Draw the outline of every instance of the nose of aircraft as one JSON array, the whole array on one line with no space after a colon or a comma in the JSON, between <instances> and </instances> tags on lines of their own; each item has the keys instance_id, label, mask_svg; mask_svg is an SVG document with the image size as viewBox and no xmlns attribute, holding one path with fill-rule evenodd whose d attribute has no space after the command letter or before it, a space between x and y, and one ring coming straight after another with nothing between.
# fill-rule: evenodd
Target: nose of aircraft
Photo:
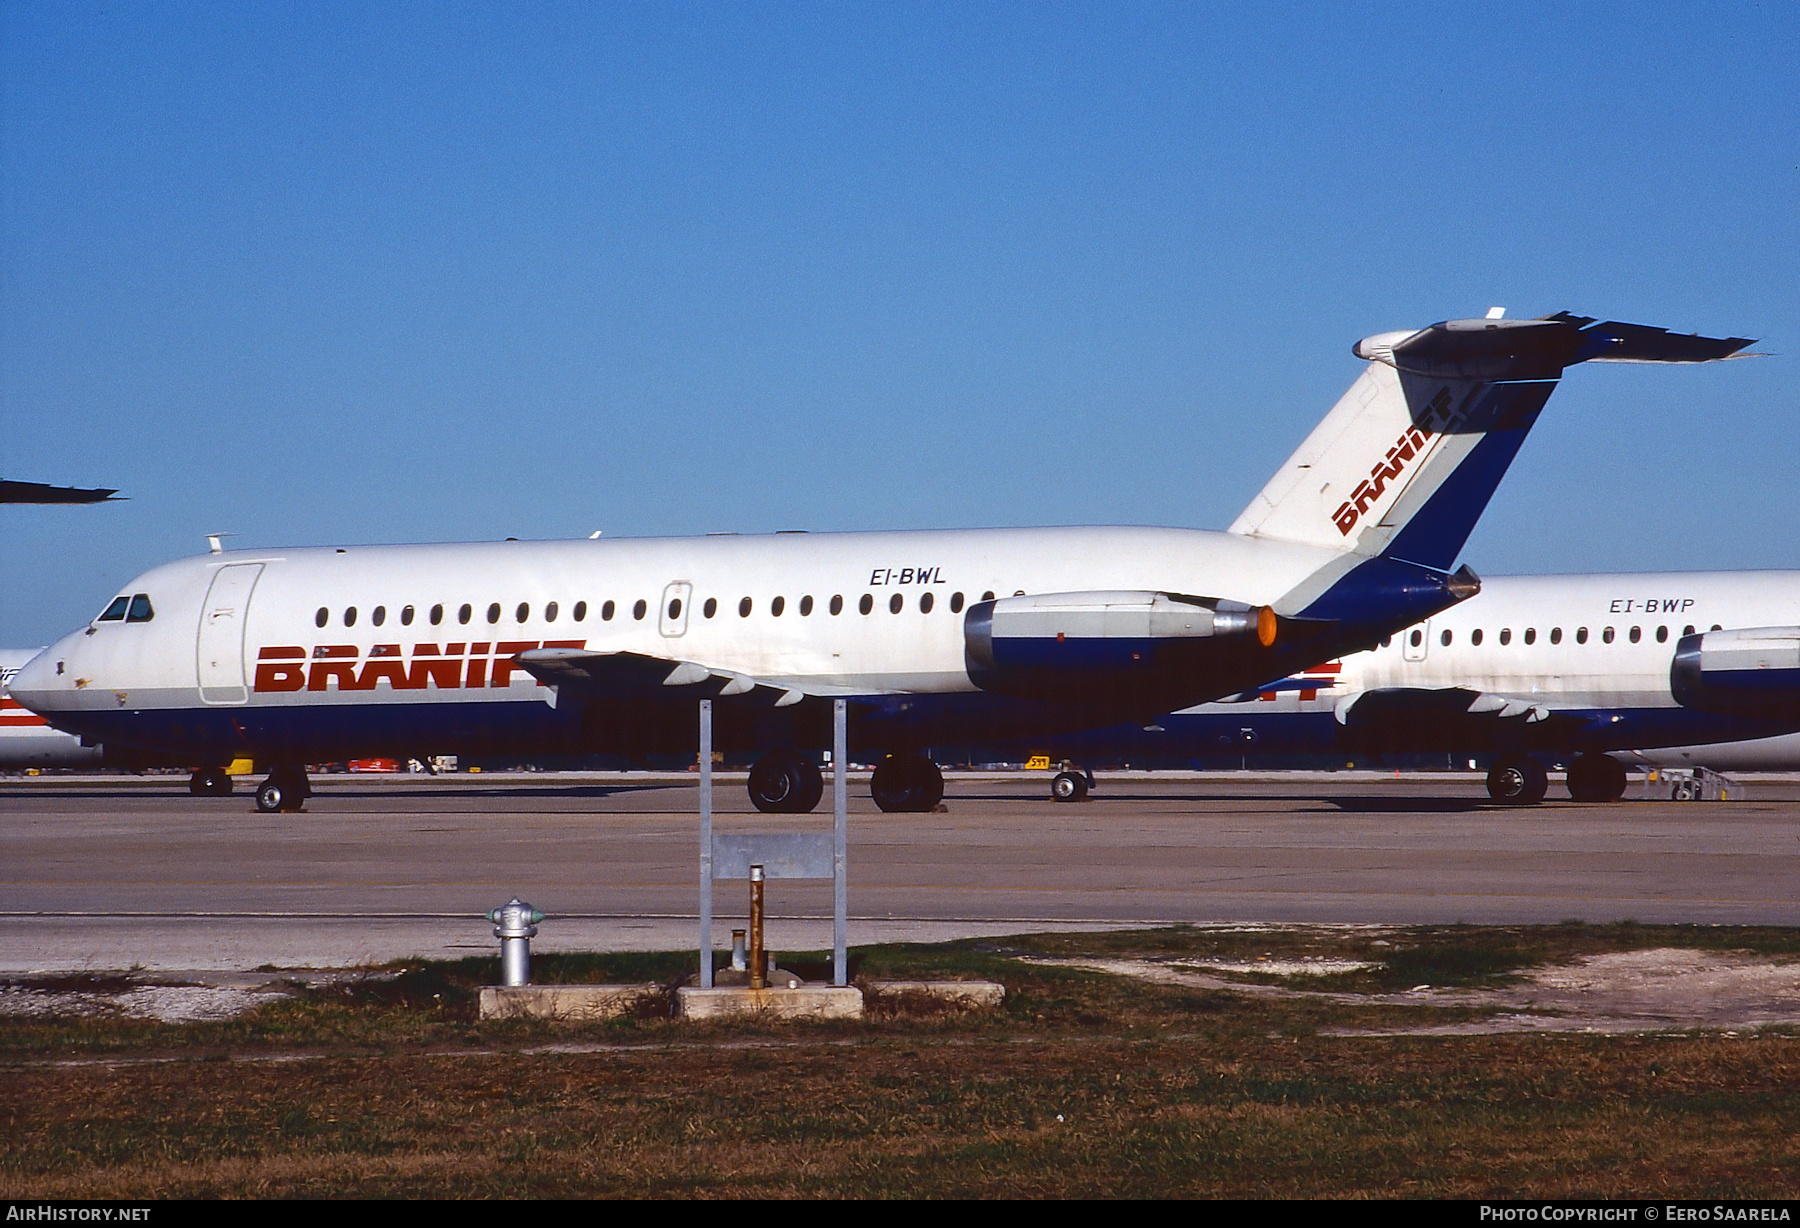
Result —
<instances>
[{"instance_id":1,"label":"nose of aircraft","mask_svg":"<svg viewBox=\"0 0 1800 1228\"><path fill-rule=\"evenodd\" d=\"M19 668L9 683L7 689L13 699L25 707L41 714L45 708L53 709L62 706L56 702L57 692L66 688L59 685L63 676L58 673L59 656L64 644L60 641L45 649Z\"/></svg>"}]
</instances>

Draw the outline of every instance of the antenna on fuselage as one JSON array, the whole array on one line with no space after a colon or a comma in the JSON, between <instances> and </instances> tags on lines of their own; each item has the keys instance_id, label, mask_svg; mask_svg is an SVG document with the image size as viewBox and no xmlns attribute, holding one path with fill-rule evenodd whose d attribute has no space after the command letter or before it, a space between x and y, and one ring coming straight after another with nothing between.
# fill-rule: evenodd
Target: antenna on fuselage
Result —
<instances>
[{"instance_id":1,"label":"antenna on fuselage","mask_svg":"<svg viewBox=\"0 0 1800 1228\"><path fill-rule=\"evenodd\" d=\"M215 554L223 553L222 538L240 535L235 532L220 532L206 535L210 553Z\"/></svg>"}]
</instances>

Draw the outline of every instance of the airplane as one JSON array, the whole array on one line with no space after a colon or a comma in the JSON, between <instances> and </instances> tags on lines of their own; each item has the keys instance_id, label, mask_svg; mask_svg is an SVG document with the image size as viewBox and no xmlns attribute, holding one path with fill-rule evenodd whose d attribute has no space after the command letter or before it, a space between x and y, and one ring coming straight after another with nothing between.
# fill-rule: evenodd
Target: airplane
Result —
<instances>
[{"instance_id":1,"label":"airplane","mask_svg":"<svg viewBox=\"0 0 1800 1228\"><path fill-rule=\"evenodd\" d=\"M1061 759L1233 755L1455 753L1493 756L1486 785L1494 801L1535 805L1547 794L1546 759L1568 762L1568 788L1575 801L1617 801L1627 786L1627 764L1746 770L1800 765L1800 571L1489 577L1480 594L1360 651L1213 703L1190 707L1148 723L1090 732L1032 749ZM1065 801L1086 794L1087 776L1064 771L1053 779L1052 794Z\"/></svg>"},{"instance_id":2,"label":"airplane","mask_svg":"<svg viewBox=\"0 0 1800 1228\"><path fill-rule=\"evenodd\" d=\"M848 700L851 753L878 760L870 791L883 811L932 811L944 789L930 746L1094 728L1215 700L1361 648L1473 596L1480 581L1456 556L1566 368L1587 361L1704 362L1730 357L1751 343L1572 315L1508 320L1498 308L1485 317L1368 336L1352 348L1366 364L1350 388L1226 532L1126 526L227 550L162 565L133 580L88 625L53 644L15 675L13 694L57 727L97 741L214 764L248 756L269 767L255 800L264 812L298 808L310 791L303 764L348 756L685 751L696 744L697 699L713 699L715 747L757 753L747 788L761 811L808 812L823 792L819 768L800 751L829 744L832 699Z\"/></svg>"},{"instance_id":3,"label":"airplane","mask_svg":"<svg viewBox=\"0 0 1800 1228\"><path fill-rule=\"evenodd\" d=\"M82 488L54 486L42 483L0 479L0 504L82 504L121 500L116 499L117 490L110 488Z\"/></svg>"},{"instance_id":4,"label":"airplane","mask_svg":"<svg viewBox=\"0 0 1800 1228\"><path fill-rule=\"evenodd\" d=\"M9 683L18 669L38 653L39 649L0 649L0 770L53 767L100 766L104 760L104 748L83 746L79 736L54 729L44 719L17 702L9 693Z\"/></svg>"}]
</instances>

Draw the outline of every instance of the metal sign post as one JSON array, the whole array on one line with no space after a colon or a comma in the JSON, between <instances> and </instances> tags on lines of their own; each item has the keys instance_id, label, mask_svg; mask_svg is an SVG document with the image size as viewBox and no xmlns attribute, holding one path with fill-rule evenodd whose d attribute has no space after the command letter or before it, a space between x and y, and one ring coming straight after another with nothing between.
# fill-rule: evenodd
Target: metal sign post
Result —
<instances>
[{"instance_id":1,"label":"metal sign post","mask_svg":"<svg viewBox=\"0 0 1800 1228\"><path fill-rule=\"evenodd\" d=\"M847 701L839 698L834 700L833 759L833 781L832 785L834 822L833 845L834 910L834 967L833 984L839 986L847 985L847 737Z\"/></svg>"},{"instance_id":2,"label":"metal sign post","mask_svg":"<svg viewBox=\"0 0 1800 1228\"><path fill-rule=\"evenodd\" d=\"M700 847L700 987L711 989L714 985L712 927L713 842L712 835L713 801L712 792L712 699L703 699L699 701Z\"/></svg>"}]
</instances>

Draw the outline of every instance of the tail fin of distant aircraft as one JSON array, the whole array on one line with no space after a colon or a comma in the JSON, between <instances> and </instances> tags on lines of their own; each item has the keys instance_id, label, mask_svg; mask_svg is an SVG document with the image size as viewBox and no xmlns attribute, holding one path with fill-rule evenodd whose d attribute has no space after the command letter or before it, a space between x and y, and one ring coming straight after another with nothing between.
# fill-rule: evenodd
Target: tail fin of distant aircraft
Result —
<instances>
[{"instance_id":1,"label":"tail fin of distant aircraft","mask_svg":"<svg viewBox=\"0 0 1800 1228\"><path fill-rule=\"evenodd\" d=\"M1370 363L1339 402L1232 525L1230 532L1337 548L1360 557L1384 557L1445 572L1450 568L1566 368L1584 361L1699 362L1731 357L1752 341L1670 334L1666 330L1561 313L1540 319L1503 320L1497 308L1487 319L1447 321L1419 330L1380 334L1357 342L1353 352Z\"/></svg>"}]
</instances>

